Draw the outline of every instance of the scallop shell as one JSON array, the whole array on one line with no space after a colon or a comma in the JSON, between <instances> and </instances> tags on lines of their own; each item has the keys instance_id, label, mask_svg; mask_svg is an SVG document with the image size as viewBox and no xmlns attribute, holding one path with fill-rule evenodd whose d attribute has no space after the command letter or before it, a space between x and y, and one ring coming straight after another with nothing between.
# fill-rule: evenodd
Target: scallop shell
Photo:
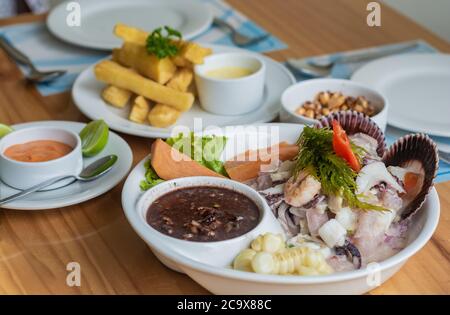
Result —
<instances>
[{"instance_id":1,"label":"scallop shell","mask_svg":"<svg viewBox=\"0 0 450 315\"><path fill-rule=\"evenodd\" d=\"M439 162L438 151L435 143L425 134L411 134L403 137L397 140L388 150L383 157L383 162L388 166L397 166L406 168L412 171L421 173L424 176L422 186L418 193L408 204L401 214L402 219L406 219L415 213L423 204L430 190L433 185L433 181L436 176Z\"/></svg>"},{"instance_id":2,"label":"scallop shell","mask_svg":"<svg viewBox=\"0 0 450 315\"><path fill-rule=\"evenodd\" d=\"M357 133L363 133L368 135L377 140L378 144L377 152L380 157L384 154L386 150L386 146L384 134L382 130L378 126L378 125L367 116L365 114L354 111L339 111L330 114L321 118L313 127L320 128L327 127L332 128L332 120L337 120L345 131L350 135Z\"/></svg>"}]
</instances>

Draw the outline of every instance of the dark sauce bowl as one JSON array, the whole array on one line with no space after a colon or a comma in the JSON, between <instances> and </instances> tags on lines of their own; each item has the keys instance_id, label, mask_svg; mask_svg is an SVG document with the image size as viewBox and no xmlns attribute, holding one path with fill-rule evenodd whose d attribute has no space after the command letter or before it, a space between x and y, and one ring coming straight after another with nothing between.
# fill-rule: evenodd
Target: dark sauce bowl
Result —
<instances>
[{"instance_id":1,"label":"dark sauce bowl","mask_svg":"<svg viewBox=\"0 0 450 315\"><path fill-rule=\"evenodd\" d=\"M269 232L277 234L283 234L282 228L264 199L258 192L246 185L238 182L223 178L209 177L187 177L164 182L152 188L143 194L137 205L137 210L141 218L148 228L148 238L163 244L172 250L189 258L216 266L229 266L237 254L243 249L248 247L251 241L260 234ZM181 189L194 188L197 187L210 187L228 190L239 194L248 199L257 207L259 214L256 224L242 233L233 237L221 240L198 240L192 241L188 239L183 239L171 236L167 231L162 232L150 224L147 219L149 210L154 202L168 194ZM165 259L162 254L155 251L156 255L167 267L180 271L178 267L172 262Z\"/></svg>"}]
</instances>

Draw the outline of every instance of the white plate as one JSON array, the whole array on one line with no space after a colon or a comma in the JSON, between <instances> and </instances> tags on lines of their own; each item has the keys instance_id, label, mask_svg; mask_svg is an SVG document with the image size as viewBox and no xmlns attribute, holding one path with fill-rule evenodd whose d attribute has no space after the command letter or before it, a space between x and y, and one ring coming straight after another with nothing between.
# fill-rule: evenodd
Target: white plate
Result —
<instances>
[{"instance_id":1,"label":"white plate","mask_svg":"<svg viewBox=\"0 0 450 315\"><path fill-rule=\"evenodd\" d=\"M294 78L290 72L281 64L269 58L259 54L255 54L265 62L266 68L266 74L265 93L263 103L257 110L240 116L227 116L211 114L201 109L197 101L189 111L183 114L174 126L180 126L187 127L191 129L201 130L209 126L222 126L268 122L274 119L278 114L281 107L280 102L280 96L285 89L295 82ZM93 65L80 74L73 86L72 94L75 103L82 112L91 119L104 119L112 129L129 134L146 137L159 137L163 138L170 137L173 128L156 128L144 123L144 125L135 123L128 120L128 111L110 106L103 101L100 95L105 84L96 80L93 71ZM202 44L202 46L211 47L215 53L232 52L240 51L249 54L254 54L242 49L224 46ZM200 118L202 125L194 124L195 118Z\"/></svg>"},{"instance_id":2,"label":"white plate","mask_svg":"<svg viewBox=\"0 0 450 315\"><path fill-rule=\"evenodd\" d=\"M388 113L388 124L402 129L439 136L450 137L450 55L440 54L407 54L388 57L368 63L353 74L352 80L369 86L377 90L384 95L390 105Z\"/></svg>"},{"instance_id":3,"label":"white plate","mask_svg":"<svg viewBox=\"0 0 450 315\"><path fill-rule=\"evenodd\" d=\"M110 50L121 45L121 40L114 36L113 29L115 24L122 23L150 31L161 26L167 25L180 31L185 39L191 39L206 30L212 24L212 14L208 7L198 1L192 0L79 0L75 2L80 3L81 15L80 26L70 26L67 21L69 14L74 14L73 9L68 9L68 1L55 7L50 13L47 19L48 29L57 37L69 43L89 48Z\"/></svg>"},{"instance_id":4,"label":"white plate","mask_svg":"<svg viewBox=\"0 0 450 315\"><path fill-rule=\"evenodd\" d=\"M375 288L374 280L379 276L379 285L394 275L409 258L422 248L431 237L438 223L440 208L438 196L434 187L421 210L416 214L410 229L409 245L395 255L369 268L323 276L290 276L264 275L234 270L220 266L209 265L197 260L192 259L172 250L167 247L158 232L154 232L141 218L137 210L137 203L142 194L139 187L139 183L145 175L144 164L146 158L135 167L127 178L122 193L122 205L126 216L133 228L163 263L175 269L181 270L212 293L219 294L245 295L256 294L361 294ZM258 147L265 147L268 138L271 142L286 141L292 143L296 141L304 125L292 124L264 124L263 127L278 127L278 133L267 133L255 126L248 127L243 130L226 129L223 133L232 139L227 144L225 151L231 153L235 144L235 139L252 138L255 134L261 137ZM241 152L248 148L255 149L255 144L245 147ZM208 134L217 134L214 130Z\"/></svg>"},{"instance_id":5,"label":"white plate","mask_svg":"<svg viewBox=\"0 0 450 315\"><path fill-rule=\"evenodd\" d=\"M62 188L53 190L34 193L24 198L4 205L0 207L11 209L24 210L35 210L59 208L76 204L92 199L108 191L114 187L126 176L130 169L132 164L133 158L131 150L127 143L115 133L110 132L108 144L102 152L97 156L83 159L84 164L87 165L104 156L114 154L119 157L113 169L103 176L96 180L91 182L75 182ZM13 128L17 130L29 127L42 126L63 128L72 131L77 132L81 131L85 124L76 122L62 121L41 121L14 125ZM4 198L19 191L12 188L6 185L0 181L0 199Z\"/></svg>"}]
</instances>

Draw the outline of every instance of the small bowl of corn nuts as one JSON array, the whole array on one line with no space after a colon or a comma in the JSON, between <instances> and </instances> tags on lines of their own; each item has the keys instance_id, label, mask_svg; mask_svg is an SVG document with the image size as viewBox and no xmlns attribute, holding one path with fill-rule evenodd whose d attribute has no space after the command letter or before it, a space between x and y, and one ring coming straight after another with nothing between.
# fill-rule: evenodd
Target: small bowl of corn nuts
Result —
<instances>
[{"instance_id":1,"label":"small bowl of corn nuts","mask_svg":"<svg viewBox=\"0 0 450 315\"><path fill-rule=\"evenodd\" d=\"M363 113L368 116L378 124L380 128L384 131L386 127L388 106L386 99L378 92L361 84L349 80L322 78L304 81L293 85L284 91L281 98L282 107L282 111L280 115L281 121L311 125L315 123L322 117L334 112L351 110Z\"/></svg>"}]
</instances>

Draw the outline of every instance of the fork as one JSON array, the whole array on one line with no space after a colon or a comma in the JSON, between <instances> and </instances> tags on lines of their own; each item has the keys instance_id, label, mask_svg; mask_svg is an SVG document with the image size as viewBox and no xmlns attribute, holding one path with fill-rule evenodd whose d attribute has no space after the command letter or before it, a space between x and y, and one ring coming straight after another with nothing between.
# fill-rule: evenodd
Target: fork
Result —
<instances>
[{"instance_id":1,"label":"fork","mask_svg":"<svg viewBox=\"0 0 450 315\"><path fill-rule=\"evenodd\" d=\"M59 70L43 72L38 70L27 56L21 52L16 48L9 43L4 37L0 36L0 48L3 48L6 53L12 58L18 62L27 66L30 68L30 73L25 77L28 81L36 83L42 83L51 81L65 74L67 72L64 70Z\"/></svg>"},{"instance_id":2,"label":"fork","mask_svg":"<svg viewBox=\"0 0 450 315\"><path fill-rule=\"evenodd\" d=\"M330 75L334 65L338 63L353 63L367 61L405 52L417 47L418 43L416 40L411 42L407 42L393 47L386 48L385 50L378 51L362 50L354 53L354 54L346 56L339 56L330 60L325 58L313 59L289 59L287 62L290 67L306 75L313 77L326 77Z\"/></svg>"},{"instance_id":3,"label":"fork","mask_svg":"<svg viewBox=\"0 0 450 315\"><path fill-rule=\"evenodd\" d=\"M256 44L267 39L270 35L268 34L263 35L256 37L250 37L240 33L235 29L232 25L225 21L215 17L213 20L213 24L222 28L228 29L231 33L231 38L234 43L238 46L247 46Z\"/></svg>"}]
</instances>

